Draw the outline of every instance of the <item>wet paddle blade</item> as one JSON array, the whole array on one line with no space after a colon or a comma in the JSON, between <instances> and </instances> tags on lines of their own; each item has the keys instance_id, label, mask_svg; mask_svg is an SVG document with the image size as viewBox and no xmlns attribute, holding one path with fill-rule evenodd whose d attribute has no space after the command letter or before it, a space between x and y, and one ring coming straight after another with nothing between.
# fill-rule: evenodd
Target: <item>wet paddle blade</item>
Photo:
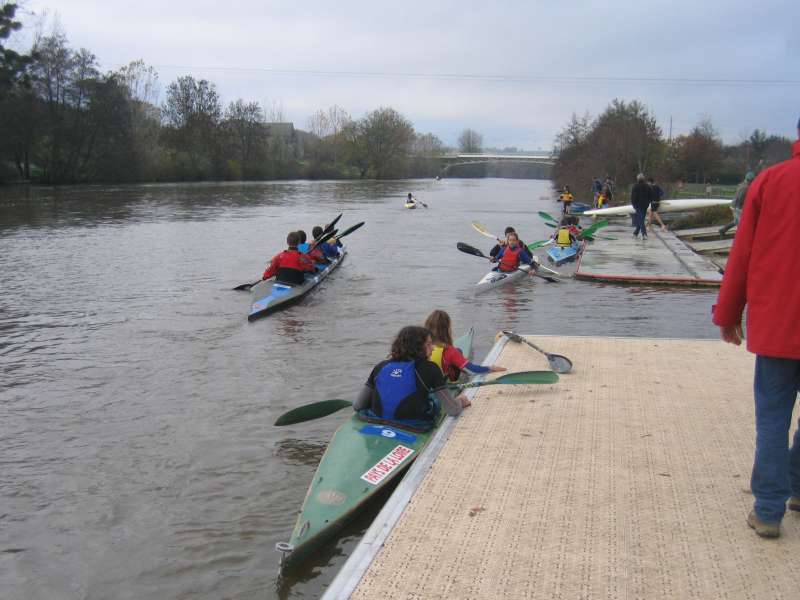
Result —
<instances>
[{"instance_id":1,"label":"wet paddle blade","mask_svg":"<svg viewBox=\"0 0 800 600\"><path fill-rule=\"evenodd\" d=\"M291 410L280 416L274 423L275 426L285 426L304 422L324 417L340 410L346 407L352 406L352 402L339 399L332 399L304 405Z\"/></svg>"},{"instance_id":2,"label":"wet paddle blade","mask_svg":"<svg viewBox=\"0 0 800 600\"><path fill-rule=\"evenodd\" d=\"M549 239L547 240L543 240L532 243L528 245L528 249L530 250L534 250L543 247L552 243L553 243L553 239Z\"/></svg>"},{"instance_id":3,"label":"wet paddle blade","mask_svg":"<svg viewBox=\"0 0 800 600\"><path fill-rule=\"evenodd\" d=\"M558 375L551 371L528 371L524 372L513 373L501 376L494 380L482 383L486 384L549 384L556 383L559 379Z\"/></svg>"},{"instance_id":4,"label":"wet paddle blade","mask_svg":"<svg viewBox=\"0 0 800 600\"><path fill-rule=\"evenodd\" d=\"M553 354L547 354L547 359L550 367L555 373L564 374L571 372L573 366L570 360L565 356Z\"/></svg>"},{"instance_id":5,"label":"wet paddle blade","mask_svg":"<svg viewBox=\"0 0 800 600\"><path fill-rule=\"evenodd\" d=\"M346 229L341 233L335 236L337 240L355 231L365 224L365 222L360 222Z\"/></svg>"},{"instance_id":6,"label":"wet paddle blade","mask_svg":"<svg viewBox=\"0 0 800 600\"><path fill-rule=\"evenodd\" d=\"M483 258L487 258L480 250L462 242L457 242L457 249L465 253L469 254Z\"/></svg>"}]
</instances>

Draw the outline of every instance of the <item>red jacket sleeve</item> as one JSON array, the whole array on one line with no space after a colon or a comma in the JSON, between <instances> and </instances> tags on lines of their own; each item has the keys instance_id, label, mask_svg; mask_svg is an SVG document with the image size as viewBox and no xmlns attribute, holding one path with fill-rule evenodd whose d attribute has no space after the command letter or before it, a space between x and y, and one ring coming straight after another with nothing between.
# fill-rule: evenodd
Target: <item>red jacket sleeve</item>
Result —
<instances>
[{"instance_id":1,"label":"red jacket sleeve","mask_svg":"<svg viewBox=\"0 0 800 600\"><path fill-rule=\"evenodd\" d=\"M713 323L720 327L737 325L741 323L747 296L747 281L754 239L763 200L763 192L764 184L767 178L765 173L757 177L750 186L745 201L745 208L737 230L733 245L727 262L717 302L713 309Z\"/></svg>"},{"instance_id":2,"label":"red jacket sleeve","mask_svg":"<svg viewBox=\"0 0 800 600\"><path fill-rule=\"evenodd\" d=\"M280 265L280 259L281 253L273 257L270 263L267 267L262 276L262 280L270 279L268 278L275 276Z\"/></svg>"}]
</instances>

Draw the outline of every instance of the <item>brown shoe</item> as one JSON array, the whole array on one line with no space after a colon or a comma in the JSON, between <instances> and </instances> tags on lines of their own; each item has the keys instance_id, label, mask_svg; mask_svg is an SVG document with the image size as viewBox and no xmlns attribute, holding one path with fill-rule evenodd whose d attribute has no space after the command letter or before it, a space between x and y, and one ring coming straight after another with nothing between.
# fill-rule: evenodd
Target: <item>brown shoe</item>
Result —
<instances>
[{"instance_id":1,"label":"brown shoe","mask_svg":"<svg viewBox=\"0 0 800 600\"><path fill-rule=\"evenodd\" d=\"M788 501L787 506L788 510L796 511L800 512L800 497L796 496L791 496Z\"/></svg>"},{"instance_id":2,"label":"brown shoe","mask_svg":"<svg viewBox=\"0 0 800 600\"><path fill-rule=\"evenodd\" d=\"M780 533L779 527L781 523L765 523L757 516L754 510L749 513L747 520L747 524L761 537L768 538L775 538L779 537Z\"/></svg>"}]
</instances>

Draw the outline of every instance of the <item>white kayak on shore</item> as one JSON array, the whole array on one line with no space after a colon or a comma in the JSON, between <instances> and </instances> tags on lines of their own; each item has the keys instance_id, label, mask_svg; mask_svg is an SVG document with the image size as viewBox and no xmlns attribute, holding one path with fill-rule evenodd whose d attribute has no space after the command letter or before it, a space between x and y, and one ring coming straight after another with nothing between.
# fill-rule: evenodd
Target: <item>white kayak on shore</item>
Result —
<instances>
[{"instance_id":1,"label":"white kayak on shore","mask_svg":"<svg viewBox=\"0 0 800 600\"><path fill-rule=\"evenodd\" d=\"M658 212L676 212L692 210L715 206L725 206L730 205L732 199L720 199L699 198L695 199L673 199L661 200L659 204ZM612 216L622 216L635 213L633 207L628 205L589 210L582 213L582 215L589 216L599 216L603 217Z\"/></svg>"}]
</instances>

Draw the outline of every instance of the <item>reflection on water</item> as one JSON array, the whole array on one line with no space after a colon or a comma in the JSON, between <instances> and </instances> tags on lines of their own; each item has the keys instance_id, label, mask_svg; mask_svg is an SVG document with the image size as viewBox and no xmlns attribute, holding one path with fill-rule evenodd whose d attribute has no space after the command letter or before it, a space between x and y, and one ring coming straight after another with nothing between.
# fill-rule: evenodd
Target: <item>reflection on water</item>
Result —
<instances>
[{"instance_id":1,"label":"reflection on water","mask_svg":"<svg viewBox=\"0 0 800 600\"><path fill-rule=\"evenodd\" d=\"M476 296L473 289L490 265L455 250L459 240L488 252L492 244L469 225L477 219L493 232L512 224L526 240L544 239L551 233L535 212L554 209L546 182L510 180L374 182L298 182L43 188L0 187L0 457L0 596L24 600L63 596L67 589L84 598L317 598L335 574L370 519L351 529L314 562L278 584L276 542L286 540L326 442L345 417L342 413L290 427L272 427L278 415L302 404L332 398L353 398L402 326L421 323L434 307L449 311L457 335L474 325L476 360L482 360L501 328L527 334L681 337L717 336L708 318L715 291L616 286L567 280L558 284L526 280ZM288 231L328 222L341 212L343 228L364 220L366 225L347 239L349 254L340 268L301 303L254 323L246 321L250 295L230 288L259 277L270 257L282 249ZM402 202L409 190L430 206L429 210L406 211Z\"/></svg>"}]
</instances>

